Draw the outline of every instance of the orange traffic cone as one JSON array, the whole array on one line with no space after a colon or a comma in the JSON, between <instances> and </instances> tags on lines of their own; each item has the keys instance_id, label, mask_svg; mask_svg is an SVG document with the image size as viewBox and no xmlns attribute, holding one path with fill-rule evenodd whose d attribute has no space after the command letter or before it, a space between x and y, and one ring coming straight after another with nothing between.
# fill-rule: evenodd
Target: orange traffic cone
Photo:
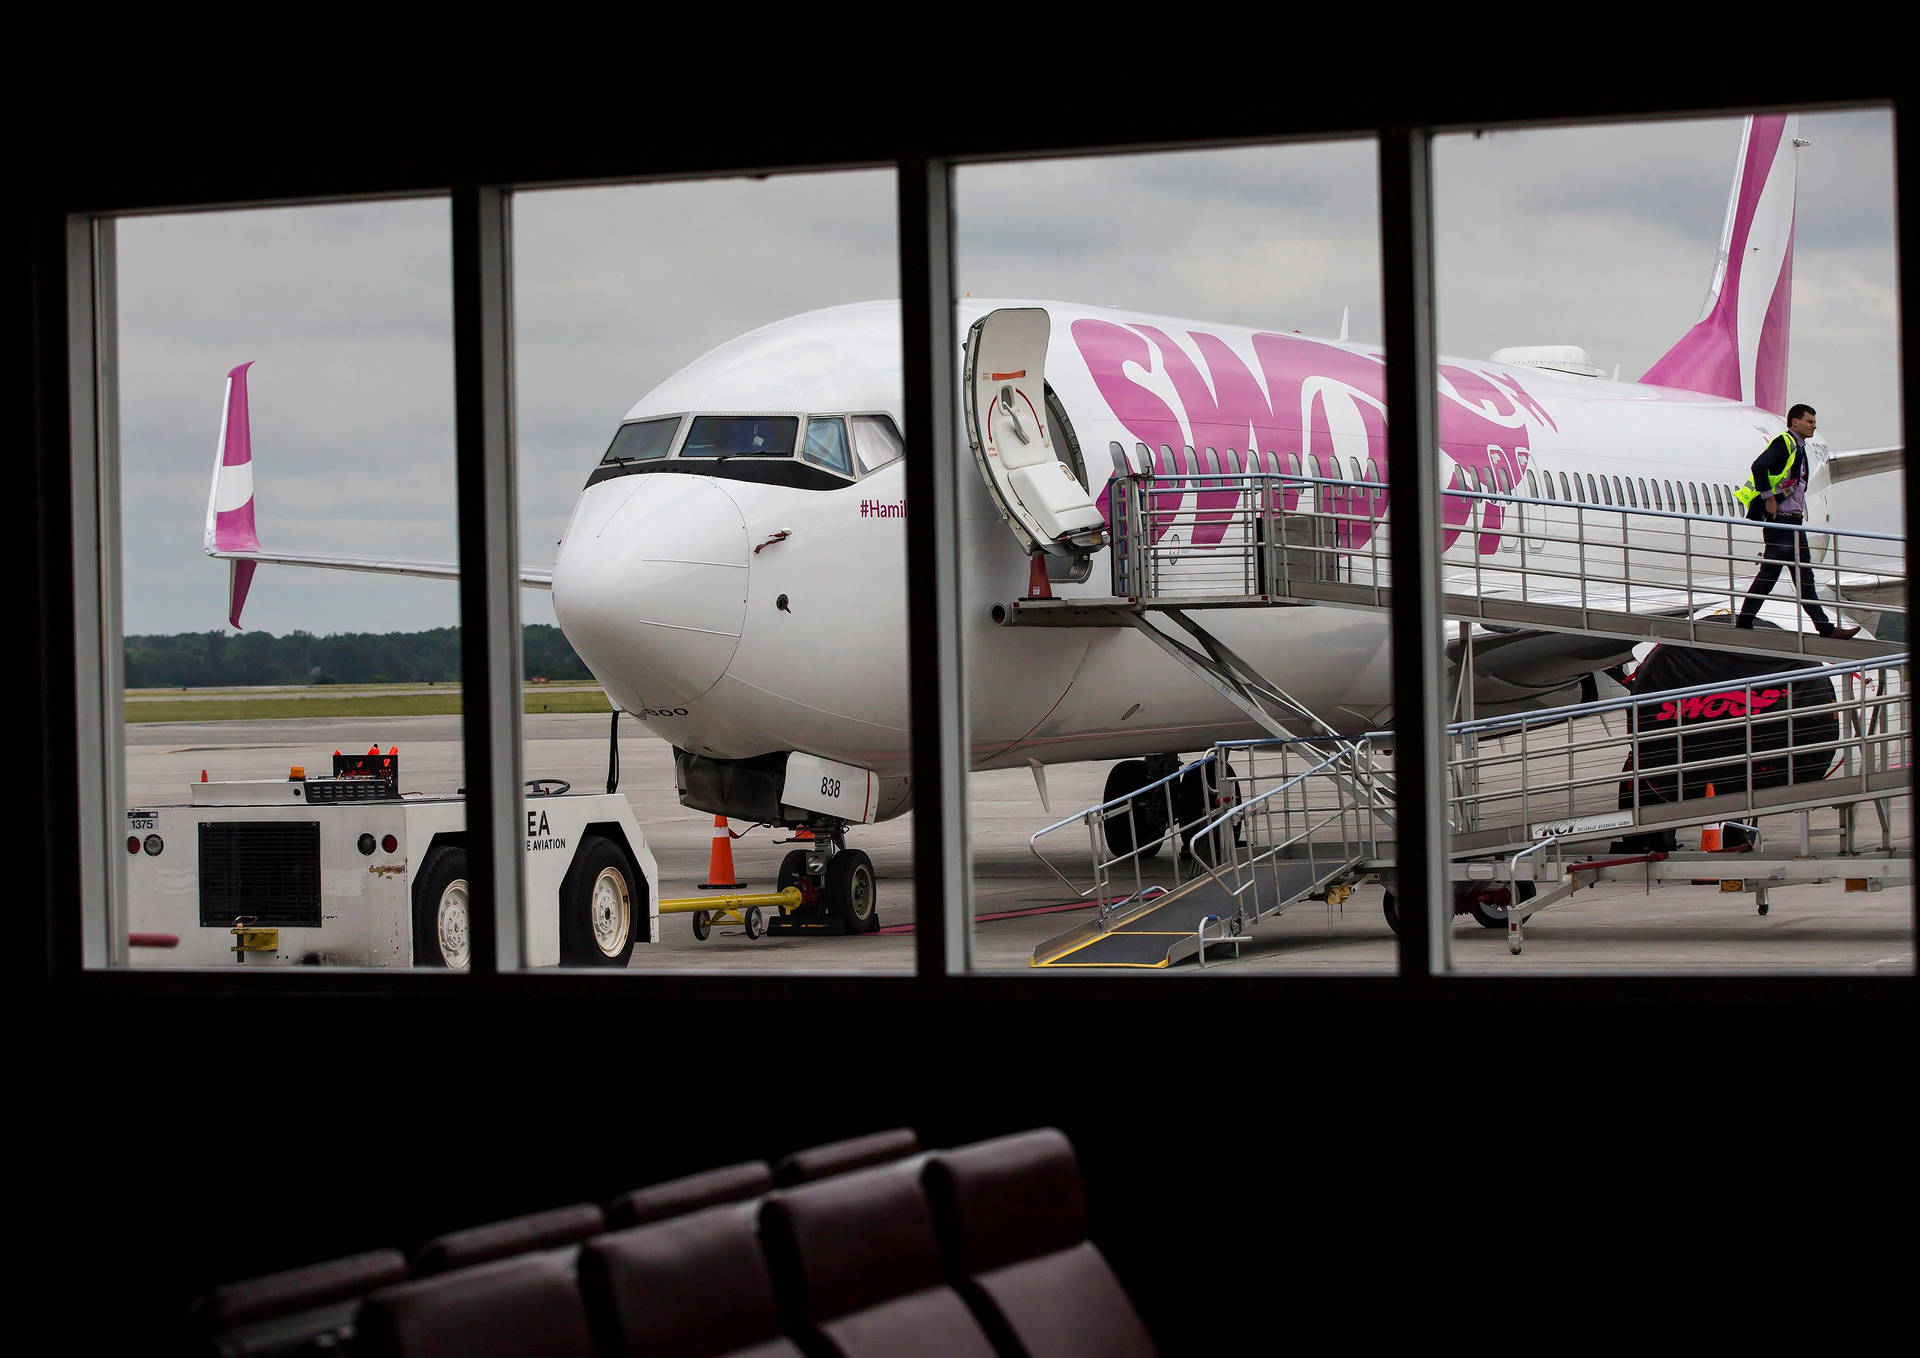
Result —
<instances>
[{"instance_id":1,"label":"orange traffic cone","mask_svg":"<svg viewBox=\"0 0 1920 1358\"><path fill-rule=\"evenodd\" d=\"M1719 852L1721 848L1722 831L1720 824L1708 824L1701 829L1701 851L1706 852ZM1710 798L1715 796L1714 784L1709 783L1706 788L1705 797Z\"/></svg>"},{"instance_id":2,"label":"orange traffic cone","mask_svg":"<svg viewBox=\"0 0 1920 1358\"><path fill-rule=\"evenodd\" d=\"M731 838L727 818L722 815L715 815L708 880L699 888L705 890L735 890L745 884L737 880L731 850Z\"/></svg>"}]
</instances>

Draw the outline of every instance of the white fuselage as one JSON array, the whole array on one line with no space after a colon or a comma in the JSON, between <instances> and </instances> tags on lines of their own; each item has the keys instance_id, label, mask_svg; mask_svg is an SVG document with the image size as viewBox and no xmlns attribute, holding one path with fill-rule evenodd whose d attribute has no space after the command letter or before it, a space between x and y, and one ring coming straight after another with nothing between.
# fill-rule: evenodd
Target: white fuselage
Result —
<instances>
[{"instance_id":1,"label":"white fuselage","mask_svg":"<svg viewBox=\"0 0 1920 1358\"><path fill-rule=\"evenodd\" d=\"M906 806L909 768L904 458L828 489L704 474L603 474L580 495L553 569L554 605L563 630L617 703L674 746L727 761L798 749L881 774L885 816ZM967 302L957 320L959 333L996 306L1044 306L1053 322L1045 372L1075 432L1095 498L1121 455L1137 471L1151 455L1193 474L1231 470L1228 450L1259 449L1267 471L1321 474L1325 465L1286 459L1335 456L1343 480L1384 480L1385 448L1380 356L1376 347L1055 303ZM972 766L979 769L1189 751L1261 731L1131 628L1007 628L992 621L991 608L1025 594L1030 565L979 475L961 470L963 615ZM1456 486L1464 466L1483 488L1529 493L1528 474L1586 477L1666 487L1731 489L1781 423L1780 416L1728 400L1535 368L1442 359L1441 486ZM820 414L882 411L902 425L898 305L873 302L808 314L753 331L698 360L636 404L626 421L688 413ZM1388 617L1377 611L1298 607L1219 611L1208 622L1226 643L1335 725L1359 731L1391 719ZM1111 594L1110 563L1103 549L1084 584L1055 583L1058 596ZM1816 446L1807 521L1826 521L1825 449ZM1480 540L1464 531L1446 551L1449 571L1470 569Z\"/></svg>"}]
</instances>

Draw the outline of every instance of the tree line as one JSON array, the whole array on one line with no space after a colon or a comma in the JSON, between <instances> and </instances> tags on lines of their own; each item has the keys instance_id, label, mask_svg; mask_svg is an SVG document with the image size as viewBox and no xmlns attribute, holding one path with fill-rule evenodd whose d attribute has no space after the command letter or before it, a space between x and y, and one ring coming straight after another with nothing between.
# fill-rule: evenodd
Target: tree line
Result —
<instances>
[{"instance_id":1,"label":"tree line","mask_svg":"<svg viewBox=\"0 0 1920 1358\"><path fill-rule=\"evenodd\" d=\"M441 628L418 632L315 634L297 630L282 637L259 631L126 636L125 641L125 683L128 688L177 688L270 685L457 682L460 677L460 629ZM523 671L527 678L590 679L591 675L556 625L530 624L523 626Z\"/></svg>"}]
</instances>

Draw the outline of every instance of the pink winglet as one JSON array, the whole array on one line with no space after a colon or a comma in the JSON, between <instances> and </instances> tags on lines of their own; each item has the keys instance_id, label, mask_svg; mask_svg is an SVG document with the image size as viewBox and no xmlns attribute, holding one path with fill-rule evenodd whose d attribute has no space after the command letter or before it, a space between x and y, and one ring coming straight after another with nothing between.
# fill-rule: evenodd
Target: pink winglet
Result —
<instances>
[{"instance_id":1,"label":"pink winglet","mask_svg":"<svg viewBox=\"0 0 1920 1358\"><path fill-rule=\"evenodd\" d=\"M214 545L218 550L253 551L260 549L255 522L251 462L250 428L246 376L251 360L230 370L226 419L222 434L221 472L217 487Z\"/></svg>"},{"instance_id":2,"label":"pink winglet","mask_svg":"<svg viewBox=\"0 0 1920 1358\"><path fill-rule=\"evenodd\" d=\"M231 561L230 600L230 625L238 631L241 627L240 618L257 565L256 561Z\"/></svg>"},{"instance_id":3,"label":"pink winglet","mask_svg":"<svg viewBox=\"0 0 1920 1358\"><path fill-rule=\"evenodd\" d=\"M1716 268L1716 280L1701 318L1641 378L1642 383L1682 389L1747 402L1773 412L1784 410L1790 312L1795 173L1792 116L1769 115L1750 118L1721 245L1724 263Z\"/></svg>"}]
</instances>

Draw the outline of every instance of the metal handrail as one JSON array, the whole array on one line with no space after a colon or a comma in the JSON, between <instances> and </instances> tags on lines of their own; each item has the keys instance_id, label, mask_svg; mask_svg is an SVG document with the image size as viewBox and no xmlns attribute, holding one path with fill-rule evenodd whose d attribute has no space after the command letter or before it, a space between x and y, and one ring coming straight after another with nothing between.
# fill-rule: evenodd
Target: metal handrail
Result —
<instances>
[{"instance_id":1,"label":"metal handrail","mask_svg":"<svg viewBox=\"0 0 1920 1358\"><path fill-rule=\"evenodd\" d=\"M1905 581L1904 535L1822 525L1762 523L1742 517L1527 495L1512 491L1447 488L1439 505L1454 536L1468 538L1468 550L1448 549L1448 572L1496 609L1509 604L1570 609L1585 626L1595 613L1684 610L1689 631L1715 623L1690 616L1705 606L1733 607L1747 598L1762 529L1779 529L1823 542L1822 558L1806 563L1827 602L1851 590ZM1281 472L1196 470L1167 475L1140 472L1109 483L1110 517L1115 525L1114 594L1173 606L1182 600L1313 601L1317 592L1335 602L1376 602L1390 582L1383 483ZM1204 548L1180 539L1175 523L1218 531ZM1876 601L1855 606L1904 617L1908 604ZM1795 609L1794 637L1813 631L1802 611ZM1311 510L1297 507L1304 491L1313 491ZM1226 505L1196 503L1207 496L1224 496Z\"/></svg>"}]
</instances>

